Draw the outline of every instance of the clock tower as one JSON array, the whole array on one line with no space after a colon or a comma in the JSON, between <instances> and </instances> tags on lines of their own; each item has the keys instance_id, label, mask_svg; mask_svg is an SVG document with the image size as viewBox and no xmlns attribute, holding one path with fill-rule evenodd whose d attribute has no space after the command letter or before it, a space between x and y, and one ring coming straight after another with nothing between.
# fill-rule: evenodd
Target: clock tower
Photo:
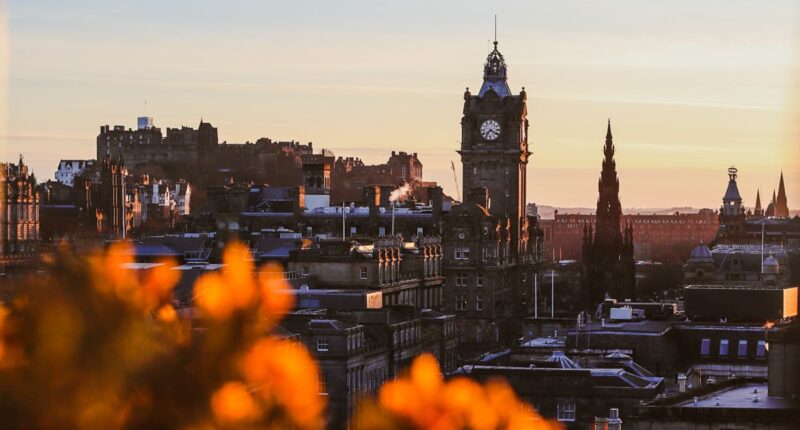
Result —
<instances>
[{"instance_id":1,"label":"clock tower","mask_svg":"<svg viewBox=\"0 0 800 430\"><path fill-rule=\"evenodd\" d=\"M468 88L464 94L464 103L462 121L462 141L459 153L462 161L465 203L487 203L468 201L472 189L487 188L489 196L488 211L492 215L511 224L511 249L516 255L526 222L526 170L528 159L528 125L526 103L526 94L523 88L519 95L512 94L507 82L507 68L504 58L497 48L498 42L494 41L494 50L488 56L484 66L483 83L477 95L473 95Z\"/></svg>"}]
</instances>

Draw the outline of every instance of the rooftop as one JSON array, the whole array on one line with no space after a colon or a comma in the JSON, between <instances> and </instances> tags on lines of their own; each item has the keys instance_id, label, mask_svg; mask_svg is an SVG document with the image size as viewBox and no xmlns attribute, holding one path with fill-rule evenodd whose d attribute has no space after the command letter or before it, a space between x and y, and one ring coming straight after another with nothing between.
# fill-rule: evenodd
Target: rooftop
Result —
<instances>
[{"instance_id":1,"label":"rooftop","mask_svg":"<svg viewBox=\"0 0 800 430\"><path fill-rule=\"evenodd\" d=\"M698 400L690 399L676 404L677 407L696 408L742 408L751 409L755 408L766 409L791 409L800 408L800 400L794 400L787 398L768 397L768 388L766 382L754 382L732 387L727 387L713 392L696 399Z\"/></svg>"},{"instance_id":2,"label":"rooftop","mask_svg":"<svg viewBox=\"0 0 800 430\"><path fill-rule=\"evenodd\" d=\"M584 331L613 333L645 335L656 336L661 335L668 331L674 323L674 321L640 320L641 321L609 322L594 322L586 326ZM576 330L570 330L571 333Z\"/></svg>"}]
</instances>

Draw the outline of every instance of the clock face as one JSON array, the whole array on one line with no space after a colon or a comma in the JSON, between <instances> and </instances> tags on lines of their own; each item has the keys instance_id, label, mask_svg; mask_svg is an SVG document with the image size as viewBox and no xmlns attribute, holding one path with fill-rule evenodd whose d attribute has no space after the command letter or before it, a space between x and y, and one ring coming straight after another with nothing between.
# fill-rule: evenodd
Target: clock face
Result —
<instances>
[{"instance_id":1,"label":"clock face","mask_svg":"<svg viewBox=\"0 0 800 430\"><path fill-rule=\"evenodd\" d=\"M500 134L501 130L500 124L496 120L490 119L483 122L480 127L480 132L482 137L487 140L492 141L498 138Z\"/></svg>"}]
</instances>

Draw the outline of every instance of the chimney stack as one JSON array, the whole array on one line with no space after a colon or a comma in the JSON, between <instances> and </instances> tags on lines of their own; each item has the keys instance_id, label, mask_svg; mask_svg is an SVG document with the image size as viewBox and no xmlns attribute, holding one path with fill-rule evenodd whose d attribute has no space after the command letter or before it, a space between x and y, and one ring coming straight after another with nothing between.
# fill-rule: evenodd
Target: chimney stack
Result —
<instances>
[{"instance_id":1,"label":"chimney stack","mask_svg":"<svg viewBox=\"0 0 800 430\"><path fill-rule=\"evenodd\" d=\"M292 197L292 204L293 214L297 222L301 222L305 208L305 188L302 186L292 188L290 192Z\"/></svg>"},{"instance_id":2,"label":"chimney stack","mask_svg":"<svg viewBox=\"0 0 800 430\"><path fill-rule=\"evenodd\" d=\"M369 211L369 223L368 221L370 235L371 233L377 234L377 231L380 220L380 204L381 190L379 186L366 186L364 189L364 198Z\"/></svg>"},{"instance_id":3,"label":"chimney stack","mask_svg":"<svg viewBox=\"0 0 800 430\"><path fill-rule=\"evenodd\" d=\"M608 430L622 430L622 421L619 417L619 408L611 408L609 411Z\"/></svg>"},{"instance_id":4,"label":"chimney stack","mask_svg":"<svg viewBox=\"0 0 800 430\"><path fill-rule=\"evenodd\" d=\"M596 417L594 421L594 424L592 428L594 430L608 430L609 423L609 419L604 417Z\"/></svg>"},{"instance_id":5,"label":"chimney stack","mask_svg":"<svg viewBox=\"0 0 800 430\"><path fill-rule=\"evenodd\" d=\"M680 373L679 373L677 378L679 390L680 393L684 393L686 391L687 385L687 378L686 374Z\"/></svg>"}]
</instances>

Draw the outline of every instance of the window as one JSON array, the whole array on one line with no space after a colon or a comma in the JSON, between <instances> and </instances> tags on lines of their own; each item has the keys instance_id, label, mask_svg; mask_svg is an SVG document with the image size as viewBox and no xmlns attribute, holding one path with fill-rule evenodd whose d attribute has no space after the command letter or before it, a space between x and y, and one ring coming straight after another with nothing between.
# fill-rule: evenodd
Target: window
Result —
<instances>
[{"instance_id":1,"label":"window","mask_svg":"<svg viewBox=\"0 0 800 430\"><path fill-rule=\"evenodd\" d=\"M364 280L368 278L368 268L362 266L360 269L360 279Z\"/></svg>"},{"instance_id":2,"label":"window","mask_svg":"<svg viewBox=\"0 0 800 430\"><path fill-rule=\"evenodd\" d=\"M470 249L468 248L455 248L454 251L454 259L457 260L469 260L470 256Z\"/></svg>"},{"instance_id":3,"label":"window","mask_svg":"<svg viewBox=\"0 0 800 430\"><path fill-rule=\"evenodd\" d=\"M740 340L738 346L738 357L743 358L747 357L748 341L746 340Z\"/></svg>"},{"instance_id":4,"label":"window","mask_svg":"<svg viewBox=\"0 0 800 430\"><path fill-rule=\"evenodd\" d=\"M729 347L729 343L728 339L723 339L720 341L719 350L719 356L727 356L728 354Z\"/></svg>"},{"instance_id":5,"label":"window","mask_svg":"<svg viewBox=\"0 0 800 430\"><path fill-rule=\"evenodd\" d=\"M355 237L357 233L357 227L353 226L351 227L350 228L350 235L351 237Z\"/></svg>"},{"instance_id":6,"label":"window","mask_svg":"<svg viewBox=\"0 0 800 430\"><path fill-rule=\"evenodd\" d=\"M319 374L319 393L322 394L326 394L328 393L327 388L327 379L328 381L327 373L323 371L322 370Z\"/></svg>"},{"instance_id":7,"label":"window","mask_svg":"<svg viewBox=\"0 0 800 430\"><path fill-rule=\"evenodd\" d=\"M476 286L479 287L483 287L483 274L479 273L477 273L476 276Z\"/></svg>"},{"instance_id":8,"label":"window","mask_svg":"<svg viewBox=\"0 0 800 430\"><path fill-rule=\"evenodd\" d=\"M301 275L304 276L309 276L309 267L307 266L302 266L301 269Z\"/></svg>"},{"instance_id":9,"label":"window","mask_svg":"<svg viewBox=\"0 0 800 430\"><path fill-rule=\"evenodd\" d=\"M321 352L325 352L329 351L329 343L327 339L318 339L317 342L317 351Z\"/></svg>"},{"instance_id":10,"label":"window","mask_svg":"<svg viewBox=\"0 0 800 430\"><path fill-rule=\"evenodd\" d=\"M455 298L455 309L461 311L466 310L467 306L467 300L466 295L456 295Z\"/></svg>"},{"instance_id":11,"label":"window","mask_svg":"<svg viewBox=\"0 0 800 430\"><path fill-rule=\"evenodd\" d=\"M575 421L576 413L576 406L574 401L566 400L562 400L557 403L557 421Z\"/></svg>"},{"instance_id":12,"label":"window","mask_svg":"<svg viewBox=\"0 0 800 430\"><path fill-rule=\"evenodd\" d=\"M422 227L417 227L417 228L416 232L417 236L423 236L424 234L424 228Z\"/></svg>"},{"instance_id":13,"label":"window","mask_svg":"<svg viewBox=\"0 0 800 430\"><path fill-rule=\"evenodd\" d=\"M379 226L379 237L384 237L385 235L385 227L381 226L380 228Z\"/></svg>"},{"instance_id":14,"label":"window","mask_svg":"<svg viewBox=\"0 0 800 430\"><path fill-rule=\"evenodd\" d=\"M456 276L456 286L459 287L465 287L467 284L467 279L466 274L462 273L457 273Z\"/></svg>"},{"instance_id":15,"label":"window","mask_svg":"<svg viewBox=\"0 0 800 430\"><path fill-rule=\"evenodd\" d=\"M522 283L526 283L527 281L527 272L523 272L522 271L521 276Z\"/></svg>"},{"instance_id":16,"label":"window","mask_svg":"<svg viewBox=\"0 0 800 430\"><path fill-rule=\"evenodd\" d=\"M708 356L710 353L710 339L704 338L706 339L702 339L701 343L700 354L704 356Z\"/></svg>"},{"instance_id":17,"label":"window","mask_svg":"<svg viewBox=\"0 0 800 430\"><path fill-rule=\"evenodd\" d=\"M766 355L767 350L766 349L766 345L765 341L761 340L759 340L757 344L756 356L759 358L764 358Z\"/></svg>"},{"instance_id":18,"label":"window","mask_svg":"<svg viewBox=\"0 0 800 430\"><path fill-rule=\"evenodd\" d=\"M482 295L477 295L476 298L476 310L478 311L482 311L483 308L482 303Z\"/></svg>"}]
</instances>

